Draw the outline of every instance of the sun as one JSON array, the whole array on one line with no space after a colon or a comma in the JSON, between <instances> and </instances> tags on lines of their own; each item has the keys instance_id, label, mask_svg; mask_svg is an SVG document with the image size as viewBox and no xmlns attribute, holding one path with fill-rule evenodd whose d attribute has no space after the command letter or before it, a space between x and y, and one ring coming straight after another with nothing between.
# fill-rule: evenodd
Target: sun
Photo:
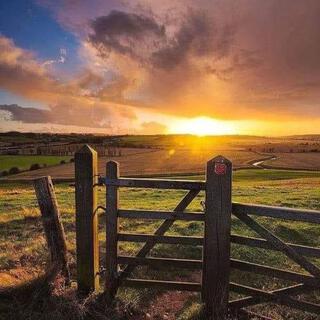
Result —
<instances>
[{"instance_id":1,"label":"sun","mask_svg":"<svg viewBox=\"0 0 320 320\"><path fill-rule=\"evenodd\" d=\"M178 120L171 124L169 129L170 133L183 134L190 134L199 136L214 135L235 134L235 130L234 126L226 121L222 121L213 119L208 117L198 117L190 119L182 120Z\"/></svg>"}]
</instances>

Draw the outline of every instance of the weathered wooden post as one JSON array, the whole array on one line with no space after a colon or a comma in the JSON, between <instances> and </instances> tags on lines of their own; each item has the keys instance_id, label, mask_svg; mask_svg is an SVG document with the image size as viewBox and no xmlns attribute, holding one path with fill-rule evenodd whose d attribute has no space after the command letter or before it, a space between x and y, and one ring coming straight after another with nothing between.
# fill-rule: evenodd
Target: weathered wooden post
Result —
<instances>
[{"instance_id":1,"label":"weathered wooden post","mask_svg":"<svg viewBox=\"0 0 320 320\"><path fill-rule=\"evenodd\" d=\"M78 291L84 294L87 294L92 291L97 291L99 288L99 255L98 232L97 198L98 162L97 153L89 146L85 144L79 151L75 153L75 182L76 204L76 230L77 264L77 271Z\"/></svg>"},{"instance_id":2,"label":"weathered wooden post","mask_svg":"<svg viewBox=\"0 0 320 320\"><path fill-rule=\"evenodd\" d=\"M229 288L230 258L230 245L231 217L232 203L231 199L232 173L232 163L221 155L207 162L206 177L205 214L205 228L203 258L202 293L202 298L205 304L206 315L206 319L221 320L225 318L228 310Z\"/></svg>"},{"instance_id":3,"label":"weathered wooden post","mask_svg":"<svg viewBox=\"0 0 320 320\"><path fill-rule=\"evenodd\" d=\"M35 179L33 182L42 218L46 238L50 254L50 261L53 266L57 265L68 282L70 281L70 275L67 258L67 250L64 229L60 217L57 200L55 194L53 184L50 176Z\"/></svg>"},{"instance_id":4,"label":"weathered wooden post","mask_svg":"<svg viewBox=\"0 0 320 320\"><path fill-rule=\"evenodd\" d=\"M105 288L107 301L111 302L113 298L116 293L118 285L118 275L117 254L117 250L118 246L117 242L118 224L118 187L109 185L106 189L106 284ZM109 161L106 165L106 179L108 180L119 179L119 164L115 161Z\"/></svg>"}]
</instances>

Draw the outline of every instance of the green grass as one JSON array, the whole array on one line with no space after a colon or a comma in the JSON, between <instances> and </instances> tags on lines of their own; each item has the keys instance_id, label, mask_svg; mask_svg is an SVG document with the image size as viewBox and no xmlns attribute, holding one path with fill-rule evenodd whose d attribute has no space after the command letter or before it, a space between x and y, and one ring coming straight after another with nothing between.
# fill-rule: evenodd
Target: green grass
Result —
<instances>
[{"instance_id":1,"label":"green grass","mask_svg":"<svg viewBox=\"0 0 320 320\"><path fill-rule=\"evenodd\" d=\"M69 156L55 156L27 155L0 155L0 172L6 170L8 170L13 167L17 167L21 170L25 170L29 169L32 164L36 164L37 163L42 166L45 165L49 166L58 164L63 160L67 162L72 158Z\"/></svg>"},{"instance_id":2,"label":"green grass","mask_svg":"<svg viewBox=\"0 0 320 320\"><path fill-rule=\"evenodd\" d=\"M32 186L25 184L0 184L0 198L6 201L0 201L0 284L2 274L15 274L16 270L38 270L42 270L47 260L47 251L37 204ZM272 170L242 170L234 173L233 192L233 201L314 209L320 210L320 174L311 172ZM184 191L138 189L120 189L120 208L172 210L183 195ZM289 242L312 246L320 246L320 226L311 224L278 220L270 218L255 218L279 237ZM66 233L73 277L75 277L75 258L74 187L64 183L55 185L56 193ZM232 257L239 259L295 271L302 271L298 266L283 255L276 252L236 245L232 245ZM134 290L121 288L118 293L118 299L121 303L122 308L133 314L138 314L155 309L159 303L157 299L163 293L150 290ZM135 271L134 277L175 280L200 281L200 273L167 268L153 270L142 266ZM233 270L231 276L232 281L265 289L273 289L285 286L292 283ZM201 247L163 245L155 245L151 253L153 256L197 259L201 258ZM277 319L319 319L319 317L277 306L265 304L251 309ZM174 318L181 320L198 319L201 308L199 295L192 294L185 297L182 309L175 312ZM120 232L154 233L161 221L134 220L120 219ZM169 235L201 236L203 232L203 224L198 222L177 221L169 231ZM104 265L105 247L105 217L101 215L99 221L100 254L101 264ZM232 232L243 235L256 236L254 232L245 227L238 219L232 218ZM138 244L121 242L119 248L121 254L134 255L142 245ZM201 211L200 202L204 196L202 192L187 209L194 211ZM105 205L105 187L99 187L99 204ZM320 298L320 292L300 296L310 301ZM178 177L184 179L203 179L203 176ZM319 266L319 259L311 259ZM56 315L58 311L54 309L49 312ZM134 319L145 319L142 315ZM126 314L123 319L131 318ZM113 319L122 318L115 315Z\"/></svg>"},{"instance_id":3,"label":"green grass","mask_svg":"<svg viewBox=\"0 0 320 320\"><path fill-rule=\"evenodd\" d=\"M320 171L285 170L271 169L266 170L258 169L244 169L246 170L241 169L233 172L233 182L235 183L239 182L244 183L251 182L281 180L287 180L305 178L320 178ZM170 176L170 179L183 179L202 180L206 179L204 175L186 175L182 177L180 176Z\"/></svg>"}]
</instances>

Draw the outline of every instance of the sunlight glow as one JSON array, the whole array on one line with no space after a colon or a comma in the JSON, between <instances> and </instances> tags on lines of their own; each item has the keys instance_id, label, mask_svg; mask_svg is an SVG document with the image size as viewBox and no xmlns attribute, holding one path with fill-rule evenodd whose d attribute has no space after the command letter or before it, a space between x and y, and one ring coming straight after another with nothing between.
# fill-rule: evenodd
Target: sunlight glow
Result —
<instances>
[{"instance_id":1,"label":"sunlight glow","mask_svg":"<svg viewBox=\"0 0 320 320\"><path fill-rule=\"evenodd\" d=\"M191 134L199 136L213 135L236 134L236 130L235 125L229 122L217 120L207 117L198 117L193 119L179 120L175 121L170 125L169 129L169 133L178 134Z\"/></svg>"}]
</instances>

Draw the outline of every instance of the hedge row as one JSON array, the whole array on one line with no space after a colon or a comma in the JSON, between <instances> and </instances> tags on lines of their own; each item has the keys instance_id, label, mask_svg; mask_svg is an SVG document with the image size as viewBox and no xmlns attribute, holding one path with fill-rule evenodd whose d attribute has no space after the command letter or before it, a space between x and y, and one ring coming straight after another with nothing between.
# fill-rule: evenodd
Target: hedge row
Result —
<instances>
[{"instance_id":1,"label":"hedge row","mask_svg":"<svg viewBox=\"0 0 320 320\"><path fill-rule=\"evenodd\" d=\"M17 174L23 171L30 171L37 170L41 168L41 165L37 163L35 163L30 166L29 170L20 170L20 168L16 167L12 167L8 170L6 170L2 171L0 176L5 176ZM65 164L66 162L65 160L61 160L60 163L61 164ZM70 161L70 163L74 162L74 158L71 158ZM42 168L43 167L47 167L47 164L43 164Z\"/></svg>"}]
</instances>

